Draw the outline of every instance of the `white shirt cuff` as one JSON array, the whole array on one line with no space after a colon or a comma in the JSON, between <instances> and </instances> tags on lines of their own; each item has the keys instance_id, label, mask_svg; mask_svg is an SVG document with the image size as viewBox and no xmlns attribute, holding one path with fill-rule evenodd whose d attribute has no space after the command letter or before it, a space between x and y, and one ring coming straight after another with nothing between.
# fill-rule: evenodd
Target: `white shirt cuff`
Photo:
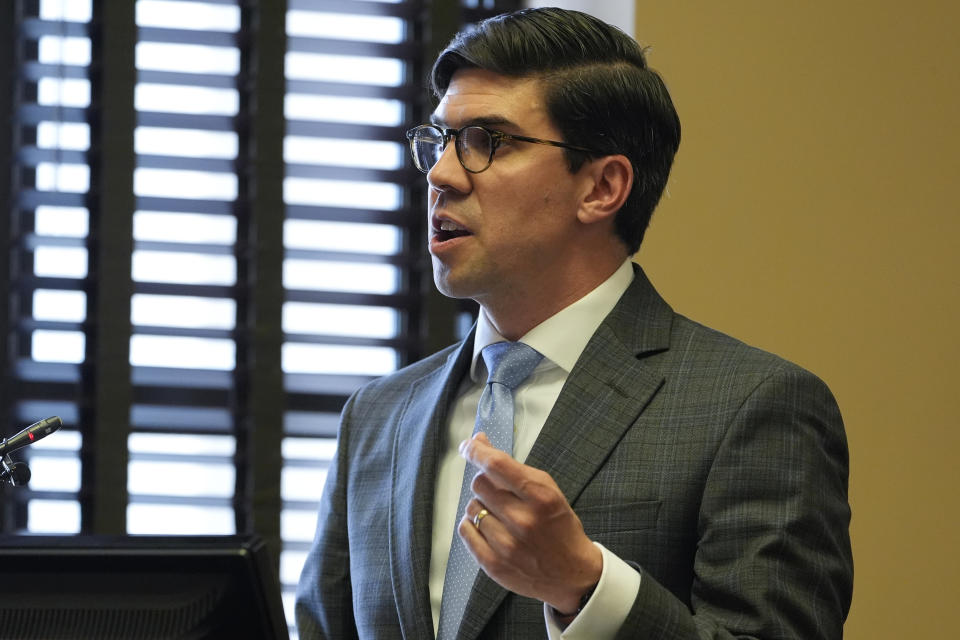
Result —
<instances>
[{"instance_id":1,"label":"white shirt cuff","mask_svg":"<svg viewBox=\"0 0 960 640\"><path fill-rule=\"evenodd\" d=\"M561 629L550 606L544 603L544 614L548 636L552 640L600 640L613 639L627 618L639 591L641 576L637 570L598 543L593 543L602 551L603 563L602 573L596 589L584 608L565 629Z\"/></svg>"}]
</instances>

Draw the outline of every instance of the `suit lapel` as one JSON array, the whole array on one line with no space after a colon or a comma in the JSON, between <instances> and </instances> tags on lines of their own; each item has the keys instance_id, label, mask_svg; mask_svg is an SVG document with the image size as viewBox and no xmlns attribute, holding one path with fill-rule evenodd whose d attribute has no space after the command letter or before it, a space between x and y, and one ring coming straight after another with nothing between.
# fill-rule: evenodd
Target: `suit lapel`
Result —
<instances>
[{"instance_id":1,"label":"suit lapel","mask_svg":"<svg viewBox=\"0 0 960 640\"><path fill-rule=\"evenodd\" d=\"M525 463L546 471L554 478L570 504L574 502L663 383L662 377L648 372L642 361L643 356L668 349L673 312L652 287L642 270L634 264L635 279L616 306L597 330L574 367ZM471 640L477 637L508 593L481 571L476 580L457 640Z\"/></svg>"},{"instance_id":2,"label":"suit lapel","mask_svg":"<svg viewBox=\"0 0 960 640\"><path fill-rule=\"evenodd\" d=\"M574 503L588 482L596 473L663 383L663 377L644 365L643 357L668 349L673 312L655 291L643 272L635 265L635 278L621 300L597 330L574 367L526 463L549 472L570 503Z\"/></svg>"},{"instance_id":3,"label":"suit lapel","mask_svg":"<svg viewBox=\"0 0 960 640\"><path fill-rule=\"evenodd\" d=\"M433 500L436 468L446 415L458 386L467 371L472 353L472 336L451 353L444 366L413 382L394 435L392 462L392 496L389 509L389 554L392 584L403 636L409 638L433 638L433 625L429 593L429 573L432 536Z\"/></svg>"}]
</instances>

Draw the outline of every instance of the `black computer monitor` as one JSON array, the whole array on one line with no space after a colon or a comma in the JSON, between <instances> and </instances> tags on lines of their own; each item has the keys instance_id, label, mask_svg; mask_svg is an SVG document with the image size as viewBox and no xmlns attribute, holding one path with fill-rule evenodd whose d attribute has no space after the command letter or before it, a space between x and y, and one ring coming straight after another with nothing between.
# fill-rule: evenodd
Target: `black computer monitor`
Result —
<instances>
[{"instance_id":1,"label":"black computer monitor","mask_svg":"<svg viewBox=\"0 0 960 640\"><path fill-rule=\"evenodd\" d=\"M0 541L0 638L22 640L67 638L80 640L213 639L288 639L277 576L263 542L258 537L218 536L174 537L148 536L107 537L103 536L1 536Z\"/></svg>"}]
</instances>

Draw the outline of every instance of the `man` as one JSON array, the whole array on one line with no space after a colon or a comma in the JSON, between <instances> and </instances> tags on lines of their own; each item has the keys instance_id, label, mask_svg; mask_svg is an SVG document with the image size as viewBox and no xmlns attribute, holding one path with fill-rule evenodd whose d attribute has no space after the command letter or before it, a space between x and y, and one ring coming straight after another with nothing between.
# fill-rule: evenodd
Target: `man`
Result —
<instances>
[{"instance_id":1,"label":"man","mask_svg":"<svg viewBox=\"0 0 960 640\"><path fill-rule=\"evenodd\" d=\"M473 298L482 306L478 323L465 341L360 389L344 407L337 454L324 490L316 538L299 584L297 617L301 638L543 638L840 638L852 591L846 442L837 406L823 383L800 368L674 314L631 260L664 187L681 132L669 95L634 40L586 14L544 8L499 16L457 36L433 66L432 83L439 101L432 122L409 131L412 153L429 184L430 250L437 287L448 296ZM501 365L487 353L506 348L523 354L526 371L507 384L486 376ZM491 444L495 432L509 444L502 449Z\"/></svg>"}]
</instances>

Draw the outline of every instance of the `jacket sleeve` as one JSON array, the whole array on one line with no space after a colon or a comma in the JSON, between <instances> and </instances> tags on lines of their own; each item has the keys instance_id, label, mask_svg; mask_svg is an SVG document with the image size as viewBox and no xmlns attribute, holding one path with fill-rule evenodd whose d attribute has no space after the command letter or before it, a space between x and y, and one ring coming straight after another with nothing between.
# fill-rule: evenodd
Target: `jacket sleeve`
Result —
<instances>
[{"instance_id":1,"label":"jacket sleeve","mask_svg":"<svg viewBox=\"0 0 960 640\"><path fill-rule=\"evenodd\" d=\"M819 379L798 367L788 366L767 377L748 394L728 426L708 473L698 517L697 545L690 605L682 602L639 567L642 576L640 590L618 640L656 638L667 640L746 639L767 640L840 640L852 595L853 564L849 537L848 474L848 450L841 417L833 396Z\"/></svg>"},{"instance_id":2,"label":"jacket sleeve","mask_svg":"<svg viewBox=\"0 0 960 640\"><path fill-rule=\"evenodd\" d=\"M348 639L358 637L353 615L349 549L347 535L347 500L349 444L349 419L355 396L346 403L342 413L335 459L328 472L319 508L316 534L301 574L296 595L295 614L299 638L305 640Z\"/></svg>"}]
</instances>

